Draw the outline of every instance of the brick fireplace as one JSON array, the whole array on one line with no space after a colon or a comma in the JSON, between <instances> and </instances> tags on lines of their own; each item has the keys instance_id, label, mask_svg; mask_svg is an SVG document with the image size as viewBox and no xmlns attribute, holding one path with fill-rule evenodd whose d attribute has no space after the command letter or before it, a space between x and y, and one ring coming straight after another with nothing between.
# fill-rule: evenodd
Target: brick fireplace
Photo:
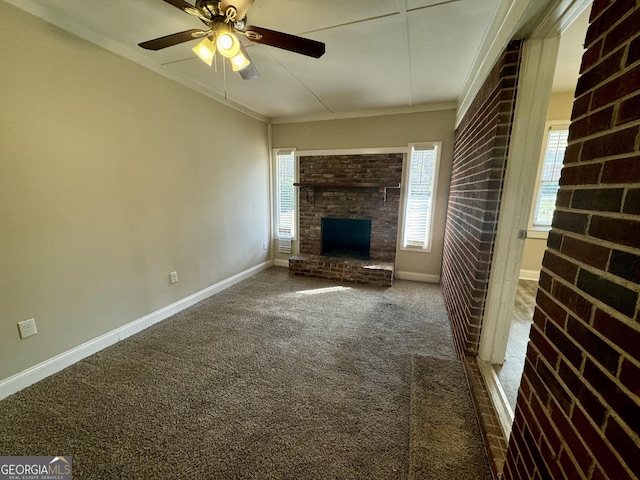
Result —
<instances>
[{"instance_id":1,"label":"brick fireplace","mask_svg":"<svg viewBox=\"0 0 640 480\"><path fill-rule=\"evenodd\" d=\"M387 154L309 156L300 157L299 201L300 209L300 255L292 258L289 263L290 274L334 279L344 281L390 285L393 277L393 265L395 260L398 228L403 155L399 153ZM370 221L369 257L334 254L323 255L322 244L323 219Z\"/></svg>"}]
</instances>

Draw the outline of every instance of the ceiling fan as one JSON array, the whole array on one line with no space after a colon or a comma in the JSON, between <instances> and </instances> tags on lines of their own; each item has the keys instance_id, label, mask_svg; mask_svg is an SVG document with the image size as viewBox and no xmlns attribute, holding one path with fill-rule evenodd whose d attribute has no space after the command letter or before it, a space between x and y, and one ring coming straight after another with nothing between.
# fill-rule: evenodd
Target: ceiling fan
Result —
<instances>
[{"instance_id":1,"label":"ceiling fan","mask_svg":"<svg viewBox=\"0 0 640 480\"><path fill-rule=\"evenodd\" d=\"M163 0L190 15L197 17L207 26L207 30L193 29L161 37L140 43L140 47L150 50L158 50L196 39L203 39L192 49L206 64L211 65L217 52L230 59L233 71L238 71L244 80L257 78L258 74L242 44L238 39L237 34L245 36L250 41L275 47L316 58L320 58L325 52L325 43L260 27L246 25L247 19L246 14L255 0L198 0L192 5L183 0Z\"/></svg>"}]
</instances>

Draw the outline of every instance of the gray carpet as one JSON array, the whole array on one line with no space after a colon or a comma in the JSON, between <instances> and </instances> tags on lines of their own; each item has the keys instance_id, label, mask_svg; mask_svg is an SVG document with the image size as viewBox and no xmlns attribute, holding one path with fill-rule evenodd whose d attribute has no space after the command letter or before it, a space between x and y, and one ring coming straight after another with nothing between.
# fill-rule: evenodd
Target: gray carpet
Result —
<instances>
[{"instance_id":1,"label":"gray carpet","mask_svg":"<svg viewBox=\"0 0 640 480\"><path fill-rule=\"evenodd\" d=\"M74 479L406 479L409 472L409 422L412 357L417 354L448 361L455 360L453 344L439 286L399 281L390 288L345 285L344 289L322 280L290 278L285 269L271 268L143 332L102 351L0 402L0 455L73 455ZM472 412L443 410L441 417L450 416L453 423L463 421L477 429ZM457 378L453 392L468 397L465 382ZM467 447L482 451L482 444ZM442 443L440 434L431 440Z\"/></svg>"},{"instance_id":2,"label":"gray carpet","mask_svg":"<svg viewBox=\"0 0 640 480\"><path fill-rule=\"evenodd\" d=\"M464 368L461 361L416 355L413 359L413 369L411 390L410 439L410 466L409 479L467 480L492 479L485 451L478 447L482 442L470 394L461 388L466 382Z\"/></svg>"}]
</instances>

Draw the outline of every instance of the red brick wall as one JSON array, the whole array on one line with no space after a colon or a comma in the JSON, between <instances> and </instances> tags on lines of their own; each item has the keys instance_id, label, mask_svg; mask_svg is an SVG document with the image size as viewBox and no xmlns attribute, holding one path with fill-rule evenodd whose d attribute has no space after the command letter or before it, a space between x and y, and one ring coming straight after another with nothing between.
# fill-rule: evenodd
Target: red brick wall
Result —
<instances>
[{"instance_id":1,"label":"red brick wall","mask_svg":"<svg viewBox=\"0 0 640 480\"><path fill-rule=\"evenodd\" d=\"M521 55L521 42L513 41L507 48L492 70L456 131L450 192L444 245L442 275L441 283L454 335L457 351L460 356L476 354L479 343L480 329L487 291L490 265L492 256L496 231L499 204L506 167L507 154L515 104L517 80Z\"/></svg>"},{"instance_id":2,"label":"red brick wall","mask_svg":"<svg viewBox=\"0 0 640 480\"><path fill-rule=\"evenodd\" d=\"M395 261L400 203L400 189L388 189L373 187L337 187L336 184L355 183L379 183L391 185L400 185L402 178L403 155L399 153L386 154L311 156L300 157L299 175L300 183L313 183L315 187L300 187L299 203L300 207L300 253L316 255L321 253L321 217L371 219L371 242L370 256L372 260Z\"/></svg>"},{"instance_id":3,"label":"red brick wall","mask_svg":"<svg viewBox=\"0 0 640 480\"><path fill-rule=\"evenodd\" d=\"M508 450L505 471L505 479L560 478L581 479L628 479L640 476L640 310L640 16L640 2L636 0L594 0L577 91L556 212L543 263L533 327Z\"/></svg>"}]
</instances>

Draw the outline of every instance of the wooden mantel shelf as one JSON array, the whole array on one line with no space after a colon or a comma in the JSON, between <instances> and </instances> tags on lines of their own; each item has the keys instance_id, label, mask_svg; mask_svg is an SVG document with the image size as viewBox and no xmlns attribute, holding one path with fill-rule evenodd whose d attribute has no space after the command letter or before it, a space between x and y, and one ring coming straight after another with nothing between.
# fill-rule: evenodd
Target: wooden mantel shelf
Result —
<instances>
[{"instance_id":1,"label":"wooden mantel shelf","mask_svg":"<svg viewBox=\"0 0 640 480\"><path fill-rule=\"evenodd\" d=\"M353 182L329 182L325 183L321 182L297 182L292 184L295 186L310 188L386 188L400 188L400 184L375 183Z\"/></svg>"},{"instance_id":2,"label":"wooden mantel shelf","mask_svg":"<svg viewBox=\"0 0 640 480\"><path fill-rule=\"evenodd\" d=\"M399 189L401 184L392 184L377 182L379 183L353 182L297 182L292 184L295 186L314 189L312 188L377 188L384 193L384 201L386 204L387 198L387 189Z\"/></svg>"}]
</instances>

